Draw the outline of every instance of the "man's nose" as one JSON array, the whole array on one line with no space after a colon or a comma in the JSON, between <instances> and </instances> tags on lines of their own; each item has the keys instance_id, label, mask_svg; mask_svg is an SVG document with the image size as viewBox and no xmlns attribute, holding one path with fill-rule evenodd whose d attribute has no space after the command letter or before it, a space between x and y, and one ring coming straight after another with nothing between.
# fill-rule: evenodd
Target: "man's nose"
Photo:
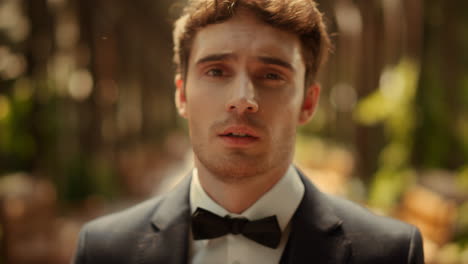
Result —
<instances>
[{"instance_id":1,"label":"man's nose","mask_svg":"<svg viewBox=\"0 0 468 264\"><path fill-rule=\"evenodd\" d=\"M247 112L254 113L258 111L258 104L255 97L255 89L250 79L248 78L240 78L244 80L240 80L232 87L233 91L231 97L226 105L226 109L228 112L237 111L238 114L242 114Z\"/></svg>"}]
</instances>

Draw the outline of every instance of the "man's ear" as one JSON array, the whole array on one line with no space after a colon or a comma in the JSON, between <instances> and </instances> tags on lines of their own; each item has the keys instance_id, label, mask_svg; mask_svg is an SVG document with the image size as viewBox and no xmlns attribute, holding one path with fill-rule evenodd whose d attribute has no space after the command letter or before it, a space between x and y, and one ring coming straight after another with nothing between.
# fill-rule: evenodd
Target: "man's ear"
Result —
<instances>
[{"instance_id":1,"label":"man's ear","mask_svg":"<svg viewBox=\"0 0 468 264\"><path fill-rule=\"evenodd\" d=\"M318 104L320 93L321 88L319 84L315 83L308 87L306 92L305 93L303 104L301 110L299 117L299 123L302 125L306 123L310 120L313 115Z\"/></svg>"},{"instance_id":2,"label":"man's ear","mask_svg":"<svg viewBox=\"0 0 468 264\"><path fill-rule=\"evenodd\" d=\"M176 88L175 95L175 101L176 107L180 116L186 118L187 118L186 103L186 98L184 86L184 81L181 76L181 74L176 74L174 81L175 83Z\"/></svg>"}]
</instances>

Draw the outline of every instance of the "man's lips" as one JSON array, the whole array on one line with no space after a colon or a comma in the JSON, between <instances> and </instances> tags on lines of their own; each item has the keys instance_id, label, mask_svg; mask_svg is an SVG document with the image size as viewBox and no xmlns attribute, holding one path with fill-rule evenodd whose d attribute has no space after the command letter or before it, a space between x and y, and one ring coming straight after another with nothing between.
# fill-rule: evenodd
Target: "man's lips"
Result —
<instances>
[{"instance_id":1,"label":"man's lips","mask_svg":"<svg viewBox=\"0 0 468 264\"><path fill-rule=\"evenodd\" d=\"M259 138L259 133L257 132L253 129L249 127L245 126L233 126L226 128L224 131L219 134L219 136L226 137L238 137L240 138L245 137L257 139Z\"/></svg>"}]
</instances>

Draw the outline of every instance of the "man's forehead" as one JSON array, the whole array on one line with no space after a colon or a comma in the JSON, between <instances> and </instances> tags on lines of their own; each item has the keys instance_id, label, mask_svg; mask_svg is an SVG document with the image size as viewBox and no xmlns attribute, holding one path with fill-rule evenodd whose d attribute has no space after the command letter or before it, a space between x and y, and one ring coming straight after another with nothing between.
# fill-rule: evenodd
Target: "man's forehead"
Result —
<instances>
[{"instance_id":1,"label":"man's forehead","mask_svg":"<svg viewBox=\"0 0 468 264\"><path fill-rule=\"evenodd\" d=\"M247 57L276 57L291 63L301 59L300 44L299 38L295 35L290 33L273 27L262 22L255 18L244 15L240 16L237 15L232 18L222 23L210 25L199 30L196 35L192 47L191 56L194 62L199 60L204 57L217 54L234 54L232 58Z\"/></svg>"}]
</instances>

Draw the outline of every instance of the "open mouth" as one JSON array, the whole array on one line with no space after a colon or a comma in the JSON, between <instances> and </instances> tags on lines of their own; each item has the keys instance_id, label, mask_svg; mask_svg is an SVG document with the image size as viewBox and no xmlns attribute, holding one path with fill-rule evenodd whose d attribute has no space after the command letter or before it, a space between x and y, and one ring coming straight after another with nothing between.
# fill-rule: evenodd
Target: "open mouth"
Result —
<instances>
[{"instance_id":1,"label":"open mouth","mask_svg":"<svg viewBox=\"0 0 468 264\"><path fill-rule=\"evenodd\" d=\"M257 138L249 134L243 133L228 133L220 136L224 136L227 137L242 138Z\"/></svg>"}]
</instances>

